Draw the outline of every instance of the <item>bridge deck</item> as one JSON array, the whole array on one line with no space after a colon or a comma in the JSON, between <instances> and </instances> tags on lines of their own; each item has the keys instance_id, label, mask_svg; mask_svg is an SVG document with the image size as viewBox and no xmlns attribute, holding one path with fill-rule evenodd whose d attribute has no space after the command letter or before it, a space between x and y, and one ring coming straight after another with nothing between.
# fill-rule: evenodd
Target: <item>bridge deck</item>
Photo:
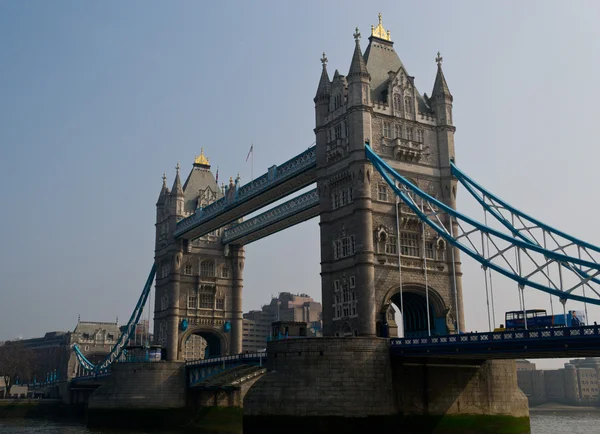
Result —
<instances>
[{"instance_id":1,"label":"bridge deck","mask_svg":"<svg viewBox=\"0 0 600 434\"><path fill-rule=\"evenodd\" d=\"M272 166L267 173L237 189L233 197L228 194L224 197L205 207L197 210L194 214L178 222L177 227L174 234L176 238L187 239L194 239L216 230L312 184L316 181L316 147L314 146L306 151L279 166Z\"/></svg>"},{"instance_id":2,"label":"bridge deck","mask_svg":"<svg viewBox=\"0 0 600 434\"><path fill-rule=\"evenodd\" d=\"M290 200L259 215L232 227L224 231L222 243L226 244L233 243L246 245L250 243L318 216L319 212L319 198L316 188Z\"/></svg>"},{"instance_id":3,"label":"bridge deck","mask_svg":"<svg viewBox=\"0 0 600 434\"><path fill-rule=\"evenodd\" d=\"M600 355L600 326L593 325L573 328L557 328L526 330L513 330L501 332L471 333L467 334L414 338L391 338L390 343L390 352L392 356L400 357L439 358L481 359L558 358L596 356Z\"/></svg>"}]
</instances>

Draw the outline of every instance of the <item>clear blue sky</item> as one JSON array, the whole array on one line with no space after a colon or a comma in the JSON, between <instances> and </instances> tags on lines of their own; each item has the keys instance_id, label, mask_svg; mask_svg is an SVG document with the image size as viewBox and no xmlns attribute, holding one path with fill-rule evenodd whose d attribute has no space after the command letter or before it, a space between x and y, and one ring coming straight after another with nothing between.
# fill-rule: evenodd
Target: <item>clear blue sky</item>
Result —
<instances>
[{"instance_id":1,"label":"clear blue sky","mask_svg":"<svg viewBox=\"0 0 600 434\"><path fill-rule=\"evenodd\" d=\"M49 330L73 329L78 315L87 320L125 320L133 308L153 260L155 203L165 171L171 184L178 160L186 174L202 145L223 180L240 172L244 181L250 178L250 165L244 161L252 140L255 144L255 175L307 148L314 140L314 96L321 69L319 58L326 51L330 70L347 74L354 45L352 35L357 25L363 31L363 48L380 11L398 53L422 93L431 91L436 69L434 59L438 49L444 58L444 72L454 97L457 161L464 170L511 203L592 243L600 244L600 229L590 221L596 217L597 162L600 155L597 136L600 64L600 2L513 1L491 2L472 1L388 2L341 1L265 2L129 1L94 2L60 1L0 1L0 165L2 208L0 219L0 339L38 336ZM247 247L244 310L257 308L279 291L306 292L320 300L318 222L314 220ZM466 313L469 329L485 329L483 281L479 268L465 261L464 295L470 300ZM512 287L498 297L499 311L512 309L518 303ZM547 304L546 297L531 295L530 304ZM469 211L469 204L459 195L459 208Z\"/></svg>"}]
</instances>

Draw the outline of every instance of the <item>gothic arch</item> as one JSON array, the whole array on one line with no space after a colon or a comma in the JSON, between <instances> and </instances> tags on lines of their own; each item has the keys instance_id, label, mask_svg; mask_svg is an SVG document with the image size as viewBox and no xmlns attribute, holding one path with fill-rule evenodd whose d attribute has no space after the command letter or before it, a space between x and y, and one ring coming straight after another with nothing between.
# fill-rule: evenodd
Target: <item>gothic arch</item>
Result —
<instances>
[{"instance_id":1,"label":"gothic arch","mask_svg":"<svg viewBox=\"0 0 600 434\"><path fill-rule=\"evenodd\" d=\"M229 355L229 347L227 338L223 332L215 328L206 326L195 326L191 325L185 332L180 335L178 349L179 347L177 360L184 360L185 345L188 339L193 335L199 335L207 341L209 350L209 356Z\"/></svg>"},{"instance_id":2,"label":"gothic arch","mask_svg":"<svg viewBox=\"0 0 600 434\"><path fill-rule=\"evenodd\" d=\"M402 286L403 294L403 301L404 309L403 316L406 327L406 336L427 334L427 317L429 315L432 334L447 334L446 323L446 316L449 310L440 294L434 288L428 287L429 305L429 314L427 314L427 303L425 285L417 283L407 283ZM385 319L391 303L400 311L400 289L398 285L388 290L380 306L379 313L381 318Z\"/></svg>"}]
</instances>

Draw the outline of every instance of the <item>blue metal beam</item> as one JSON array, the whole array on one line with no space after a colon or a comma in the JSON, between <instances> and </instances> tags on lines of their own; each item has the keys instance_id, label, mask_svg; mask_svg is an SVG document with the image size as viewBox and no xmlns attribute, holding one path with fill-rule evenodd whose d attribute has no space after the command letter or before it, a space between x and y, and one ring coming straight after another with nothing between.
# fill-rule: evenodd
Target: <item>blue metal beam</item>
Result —
<instances>
[{"instance_id":1,"label":"blue metal beam","mask_svg":"<svg viewBox=\"0 0 600 434\"><path fill-rule=\"evenodd\" d=\"M549 258L555 262L573 264L590 268L590 270L600 271L600 265L596 263L547 250L540 246L508 235L482 224L455 210L424 192L414 185L401 175L396 172L366 144L365 149L367 157L392 189L421 220L433 229L450 244L456 247L483 265L515 281L522 287L527 286L556 296L562 299L568 299L600 305L600 298L592 298L575 294L569 291L563 291L541 284L496 264L490 260L482 256L475 250L459 241L449 233L447 229L431 219L394 183L392 177L407 189L427 203L456 220L470 225L487 236L502 240L519 249L540 254L545 258Z\"/></svg>"}]
</instances>

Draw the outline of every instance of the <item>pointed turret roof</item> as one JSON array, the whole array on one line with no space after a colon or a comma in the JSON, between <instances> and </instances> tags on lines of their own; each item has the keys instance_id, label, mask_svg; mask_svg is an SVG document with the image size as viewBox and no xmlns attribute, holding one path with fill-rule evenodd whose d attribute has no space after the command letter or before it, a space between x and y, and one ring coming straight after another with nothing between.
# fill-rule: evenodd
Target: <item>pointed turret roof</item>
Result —
<instances>
[{"instance_id":1,"label":"pointed turret roof","mask_svg":"<svg viewBox=\"0 0 600 434\"><path fill-rule=\"evenodd\" d=\"M354 36L356 44L350 68L348 75L348 78L351 79L356 76L362 76L371 79L360 47L360 39L361 35L357 26Z\"/></svg>"},{"instance_id":2,"label":"pointed turret roof","mask_svg":"<svg viewBox=\"0 0 600 434\"><path fill-rule=\"evenodd\" d=\"M162 178L163 181L161 191L158 198L157 205L163 204L168 194L168 189L166 183L166 175L164 172Z\"/></svg>"},{"instance_id":3,"label":"pointed turret roof","mask_svg":"<svg viewBox=\"0 0 600 434\"><path fill-rule=\"evenodd\" d=\"M369 38L369 44L366 49L364 56L368 70L371 76L370 86L371 86L373 100L377 101L381 100L382 93L388 89L389 71L398 72L401 68L406 71L398 55L395 51L391 37L390 32L384 29L382 22L382 15L378 14L379 22L377 26L371 26L371 35Z\"/></svg>"},{"instance_id":4,"label":"pointed turret roof","mask_svg":"<svg viewBox=\"0 0 600 434\"><path fill-rule=\"evenodd\" d=\"M322 72L319 83L315 98L326 96L330 95L331 83L329 79L327 70L326 65L328 60L325 53L323 53L323 57L321 58L322 66Z\"/></svg>"},{"instance_id":5,"label":"pointed turret roof","mask_svg":"<svg viewBox=\"0 0 600 434\"><path fill-rule=\"evenodd\" d=\"M206 204L210 203L222 197L222 193L218 186L217 181L211 171L211 167L209 163L209 158L205 156L203 148L201 148L201 153L199 157L195 157L193 166L183 186L184 206L185 213L190 213L195 211L199 203L199 199Z\"/></svg>"},{"instance_id":6,"label":"pointed turret roof","mask_svg":"<svg viewBox=\"0 0 600 434\"><path fill-rule=\"evenodd\" d=\"M442 69L441 64L443 60L438 51L436 60L438 68L431 97L432 99L440 96L444 97L448 97L452 100L452 96L450 92L445 78Z\"/></svg>"},{"instance_id":7,"label":"pointed turret roof","mask_svg":"<svg viewBox=\"0 0 600 434\"><path fill-rule=\"evenodd\" d=\"M173 197L183 197L184 195L181 183L180 176L180 167L179 163L177 163L176 170L176 175L174 183L172 188L171 195Z\"/></svg>"}]
</instances>

